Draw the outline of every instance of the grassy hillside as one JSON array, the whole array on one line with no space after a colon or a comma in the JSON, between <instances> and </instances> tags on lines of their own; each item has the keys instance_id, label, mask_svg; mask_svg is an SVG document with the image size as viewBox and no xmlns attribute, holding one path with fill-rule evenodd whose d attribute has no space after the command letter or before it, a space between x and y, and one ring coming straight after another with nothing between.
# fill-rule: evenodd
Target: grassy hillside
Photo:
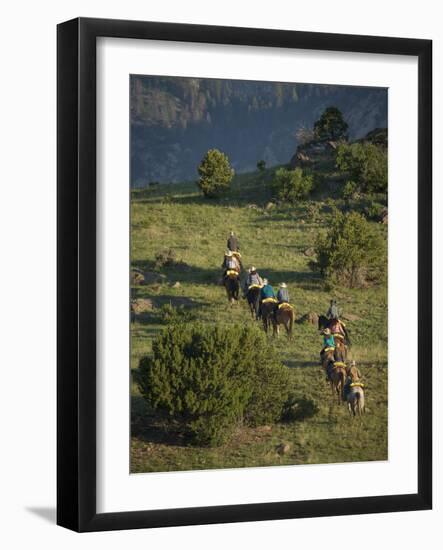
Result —
<instances>
[{"instance_id":1,"label":"grassy hillside","mask_svg":"<svg viewBox=\"0 0 443 550\"><path fill-rule=\"evenodd\" d=\"M174 249L178 262L172 266L158 270L164 277L156 283L132 287L132 297L151 299L154 310L133 316L131 324L131 367L136 370L140 356L151 353L152 341L164 326L160 309L164 304L187 308L193 317L212 323L253 323L244 301L232 307L228 304L224 290L218 283L228 232L232 228L239 237L245 266L256 265L261 275L267 277L274 286L283 281L287 283L297 319L309 312L325 313L331 298L336 298L343 310L352 319L347 323L353 343L349 358L355 358L365 377L368 413L361 423L350 419L345 407L334 403L318 362L321 340L316 327L307 323L297 323L292 343L282 335L278 341L270 338L269 345L275 346L289 369L295 394L316 400L320 411L311 419L269 427L240 429L231 442L222 448L210 449L187 446L176 433L165 431L161 421L148 410L134 384L132 390L132 422L131 471L137 472L287 464L336 462L366 460L383 460L387 458L387 299L385 286L364 289L326 288L323 281L309 269L310 257L303 253L314 244L317 233L327 227L332 199L324 200L324 196L333 196L337 182L332 167L325 166L326 177L313 199L295 207L268 206L270 196L267 183L274 173L269 169L263 178L255 173L236 176L228 196L215 202L202 198L194 183L153 187L132 192L132 266L150 272L155 271L155 255L164 249ZM281 442L290 444L290 451L281 456L275 450ZM376 223L379 231L386 232L386 227Z\"/></svg>"}]
</instances>

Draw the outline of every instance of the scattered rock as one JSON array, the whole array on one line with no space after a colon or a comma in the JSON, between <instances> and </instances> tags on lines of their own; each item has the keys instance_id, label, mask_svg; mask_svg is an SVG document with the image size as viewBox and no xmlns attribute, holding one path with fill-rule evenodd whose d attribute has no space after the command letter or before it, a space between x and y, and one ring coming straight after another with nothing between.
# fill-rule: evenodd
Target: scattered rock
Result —
<instances>
[{"instance_id":1,"label":"scattered rock","mask_svg":"<svg viewBox=\"0 0 443 550\"><path fill-rule=\"evenodd\" d=\"M268 202L265 207L266 210L270 210L274 208L275 206L276 205L272 202Z\"/></svg>"},{"instance_id":2,"label":"scattered rock","mask_svg":"<svg viewBox=\"0 0 443 550\"><path fill-rule=\"evenodd\" d=\"M311 257L315 255L315 249L313 247L309 247L304 251L304 255L308 257Z\"/></svg>"},{"instance_id":3,"label":"scattered rock","mask_svg":"<svg viewBox=\"0 0 443 550\"><path fill-rule=\"evenodd\" d=\"M252 209L256 209L257 211L258 207L256 204L255 204L249 204L248 203L247 208Z\"/></svg>"},{"instance_id":4,"label":"scattered rock","mask_svg":"<svg viewBox=\"0 0 443 550\"><path fill-rule=\"evenodd\" d=\"M289 452L290 448L290 445L287 443L282 443L277 446L276 450L279 455L283 455Z\"/></svg>"},{"instance_id":5,"label":"scattered rock","mask_svg":"<svg viewBox=\"0 0 443 550\"><path fill-rule=\"evenodd\" d=\"M132 300L131 305L131 312L132 312L137 315L150 311L154 310L154 306L151 300L146 298L140 298Z\"/></svg>"},{"instance_id":6,"label":"scattered rock","mask_svg":"<svg viewBox=\"0 0 443 550\"><path fill-rule=\"evenodd\" d=\"M137 270L131 270L130 276L132 285L143 285L145 282L145 278L143 273Z\"/></svg>"},{"instance_id":7,"label":"scattered rock","mask_svg":"<svg viewBox=\"0 0 443 550\"><path fill-rule=\"evenodd\" d=\"M306 323L318 326L318 322L319 318L317 314L314 312L308 312L300 318L298 322L301 323Z\"/></svg>"}]
</instances>

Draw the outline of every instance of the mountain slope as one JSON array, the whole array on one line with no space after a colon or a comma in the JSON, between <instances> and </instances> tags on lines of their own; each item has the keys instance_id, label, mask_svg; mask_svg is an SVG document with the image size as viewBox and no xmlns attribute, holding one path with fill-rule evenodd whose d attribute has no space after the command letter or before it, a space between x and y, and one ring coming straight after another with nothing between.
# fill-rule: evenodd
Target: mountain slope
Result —
<instances>
[{"instance_id":1,"label":"mountain slope","mask_svg":"<svg viewBox=\"0 0 443 550\"><path fill-rule=\"evenodd\" d=\"M257 160L264 159L271 166L288 162L297 147L296 131L301 127L312 128L314 122L326 107L333 105L341 109L349 126L350 139L360 138L373 128L387 126L387 93L386 89L342 86L186 78L145 76L133 75L131 79L131 186L142 187L151 181L170 182L196 179L196 167L207 150L216 147L227 153L236 172L246 172L255 168Z\"/></svg>"}]
</instances>

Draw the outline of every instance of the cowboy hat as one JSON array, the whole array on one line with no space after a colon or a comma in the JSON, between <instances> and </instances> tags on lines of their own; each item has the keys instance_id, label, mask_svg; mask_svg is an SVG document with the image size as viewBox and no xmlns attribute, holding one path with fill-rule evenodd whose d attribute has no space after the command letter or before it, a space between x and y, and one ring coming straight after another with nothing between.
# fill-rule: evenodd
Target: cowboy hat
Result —
<instances>
[{"instance_id":1,"label":"cowboy hat","mask_svg":"<svg viewBox=\"0 0 443 550\"><path fill-rule=\"evenodd\" d=\"M286 283L282 282L279 286L282 288L287 288L287 287Z\"/></svg>"},{"instance_id":2,"label":"cowboy hat","mask_svg":"<svg viewBox=\"0 0 443 550\"><path fill-rule=\"evenodd\" d=\"M263 284L266 285L268 284L268 279L264 278L263 280Z\"/></svg>"},{"instance_id":3,"label":"cowboy hat","mask_svg":"<svg viewBox=\"0 0 443 550\"><path fill-rule=\"evenodd\" d=\"M331 330L329 328L325 328L323 332L325 335L329 335L331 334Z\"/></svg>"},{"instance_id":4,"label":"cowboy hat","mask_svg":"<svg viewBox=\"0 0 443 550\"><path fill-rule=\"evenodd\" d=\"M228 250L227 252L226 250L225 256L230 257L233 255L232 251Z\"/></svg>"},{"instance_id":5,"label":"cowboy hat","mask_svg":"<svg viewBox=\"0 0 443 550\"><path fill-rule=\"evenodd\" d=\"M256 271L256 267L255 266L251 266L250 268L250 272L255 272Z\"/></svg>"}]
</instances>

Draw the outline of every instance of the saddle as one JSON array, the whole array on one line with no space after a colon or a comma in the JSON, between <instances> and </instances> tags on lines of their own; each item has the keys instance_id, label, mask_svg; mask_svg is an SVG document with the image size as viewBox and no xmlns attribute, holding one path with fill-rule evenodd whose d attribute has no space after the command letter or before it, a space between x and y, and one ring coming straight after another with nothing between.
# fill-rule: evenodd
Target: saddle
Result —
<instances>
[{"instance_id":1,"label":"saddle","mask_svg":"<svg viewBox=\"0 0 443 550\"><path fill-rule=\"evenodd\" d=\"M333 364L333 368L346 368L346 364L343 362L338 361L334 361Z\"/></svg>"},{"instance_id":2,"label":"saddle","mask_svg":"<svg viewBox=\"0 0 443 550\"><path fill-rule=\"evenodd\" d=\"M226 277L231 278L237 278L239 275L237 271L232 269L228 269L226 272Z\"/></svg>"},{"instance_id":3,"label":"saddle","mask_svg":"<svg viewBox=\"0 0 443 550\"><path fill-rule=\"evenodd\" d=\"M288 310L292 310L294 309L292 305L286 302L285 302L278 304L278 309L282 309L282 310L286 309Z\"/></svg>"},{"instance_id":4,"label":"saddle","mask_svg":"<svg viewBox=\"0 0 443 550\"><path fill-rule=\"evenodd\" d=\"M350 384L349 387L359 387L364 388L364 384L360 382L354 382Z\"/></svg>"},{"instance_id":5,"label":"saddle","mask_svg":"<svg viewBox=\"0 0 443 550\"><path fill-rule=\"evenodd\" d=\"M276 303L278 302L276 298L268 297L270 298L266 298L262 300L262 304L269 303Z\"/></svg>"},{"instance_id":6,"label":"saddle","mask_svg":"<svg viewBox=\"0 0 443 550\"><path fill-rule=\"evenodd\" d=\"M255 289L255 288L260 289L262 288L262 286L258 284L251 284L248 288L248 290Z\"/></svg>"}]
</instances>

